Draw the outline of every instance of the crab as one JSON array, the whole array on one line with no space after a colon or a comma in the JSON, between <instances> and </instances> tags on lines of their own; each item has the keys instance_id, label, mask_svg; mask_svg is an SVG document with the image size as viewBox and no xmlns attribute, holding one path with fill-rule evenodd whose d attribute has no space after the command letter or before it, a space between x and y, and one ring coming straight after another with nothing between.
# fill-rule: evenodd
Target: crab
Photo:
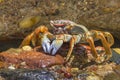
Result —
<instances>
[{"instance_id":1,"label":"crab","mask_svg":"<svg viewBox=\"0 0 120 80\"><path fill-rule=\"evenodd\" d=\"M64 42L68 42L70 43L70 47L67 54L66 61L68 61L70 59L73 49L76 44L85 43L89 43L90 47L91 47L91 51L95 61L97 61L101 62L101 61L100 57L95 48L95 46L94 41L98 40L102 40L101 41L105 50L106 61L107 60L112 56L112 53L110 47L114 44L114 40L112 35L108 32L105 32L94 30L89 31L85 26L77 24L71 21L67 20L53 20L55 21L50 21L50 24L54 29L55 30L54 33L51 33L46 26L43 25L37 28L29 35L24 39L20 46L21 47L26 45L30 45L31 41L32 43L32 45L35 46L40 45L46 53L53 55L55 55L58 50L62 45ZM74 33L70 32L76 28L76 27L80 30L76 33Z\"/></svg>"}]
</instances>

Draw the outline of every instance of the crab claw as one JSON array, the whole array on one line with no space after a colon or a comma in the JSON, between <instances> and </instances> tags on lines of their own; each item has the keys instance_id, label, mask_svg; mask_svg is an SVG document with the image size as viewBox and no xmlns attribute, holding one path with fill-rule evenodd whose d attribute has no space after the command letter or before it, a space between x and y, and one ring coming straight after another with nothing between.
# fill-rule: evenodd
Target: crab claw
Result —
<instances>
[{"instance_id":1,"label":"crab claw","mask_svg":"<svg viewBox=\"0 0 120 80\"><path fill-rule=\"evenodd\" d=\"M53 55L55 55L58 50L62 45L63 44L63 40L54 40L51 45L50 48L51 51L49 52Z\"/></svg>"},{"instance_id":2,"label":"crab claw","mask_svg":"<svg viewBox=\"0 0 120 80\"><path fill-rule=\"evenodd\" d=\"M50 40L46 37L48 36L43 36L43 38L41 38L41 41L43 49L45 53L49 53L50 51Z\"/></svg>"}]
</instances>

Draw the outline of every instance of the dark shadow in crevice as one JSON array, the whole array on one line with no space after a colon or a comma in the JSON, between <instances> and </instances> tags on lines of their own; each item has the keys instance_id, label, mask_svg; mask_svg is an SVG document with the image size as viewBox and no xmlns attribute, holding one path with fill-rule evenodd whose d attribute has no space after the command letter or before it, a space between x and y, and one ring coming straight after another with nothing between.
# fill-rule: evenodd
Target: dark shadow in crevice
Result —
<instances>
[{"instance_id":1,"label":"dark shadow in crevice","mask_svg":"<svg viewBox=\"0 0 120 80\"><path fill-rule=\"evenodd\" d=\"M12 40L1 40L0 43L0 52L3 51L4 51L10 48L18 48L20 44L22 41L21 39L14 39ZM111 47L114 48L120 48L120 40L118 38L114 37L115 42L113 46ZM102 46L102 44L100 40L96 41L95 42L95 46Z\"/></svg>"}]
</instances>

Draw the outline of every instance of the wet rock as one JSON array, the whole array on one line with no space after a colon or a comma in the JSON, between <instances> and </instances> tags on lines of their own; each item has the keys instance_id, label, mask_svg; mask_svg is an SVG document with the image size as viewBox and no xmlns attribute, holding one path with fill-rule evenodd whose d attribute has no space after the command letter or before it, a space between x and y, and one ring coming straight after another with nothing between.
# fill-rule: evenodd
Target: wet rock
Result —
<instances>
[{"instance_id":1,"label":"wet rock","mask_svg":"<svg viewBox=\"0 0 120 80\"><path fill-rule=\"evenodd\" d=\"M0 53L0 60L1 62L5 62L8 67L11 66L17 68L38 68L51 66L57 64L63 64L64 62L64 61L63 57L58 54L54 56L49 55L44 53L45 52L34 51L36 50L33 50L29 51L23 51L15 52L17 51L11 52L8 51Z\"/></svg>"},{"instance_id":2,"label":"wet rock","mask_svg":"<svg viewBox=\"0 0 120 80\"><path fill-rule=\"evenodd\" d=\"M18 69L20 70L0 70L0 74L1 78L5 78L5 80L56 80L53 74L49 72L49 71L44 69L32 70Z\"/></svg>"},{"instance_id":3,"label":"wet rock","mask_svg":"<svg viewBox=\"0 0 120 80\"><path fill-rule=\"evenodd\" d=\"M54 76L48 71L42 70L36 70L32 71L29 71L18 74L18 75L17 79L20 80L55 80Z\"/></svg>"}]
</instances>

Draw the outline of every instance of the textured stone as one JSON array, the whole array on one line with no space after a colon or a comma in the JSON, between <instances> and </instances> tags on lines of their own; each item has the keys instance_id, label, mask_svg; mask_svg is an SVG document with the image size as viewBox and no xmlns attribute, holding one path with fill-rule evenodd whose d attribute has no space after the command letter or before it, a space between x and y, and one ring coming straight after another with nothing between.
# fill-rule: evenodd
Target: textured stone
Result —
<instances>
[{"instance_id":1,"label":"textured stone","mask_svg":"<svg viewBox=\"0 0 120 80\"><path fill-rule=\"evenodd\" d=\"M120 17L119 19L120 13L120 0L81 0L64 0L60 1L56 0L50 0L46 1L42 0L38 1L40 0L4 0L4 1L0 3L0 22L2 22L2 27L3 27L4 24L4 28L1 28L2 29L0 33L0 38L6 37L9 38L23 38L34 29L39 25L43 25L44 24L48 26L49 28L49 21L52 20L61 19L65 19L73 21L79 24L85 25L85 26L91 30L92 29L100 30L104 31L108 31L114 35L115 38L116 36L119 40L120 38L120 33L119 35L120 29ZM34 25L31 25L25 29L21 29L19 24L18 26L18 24L20 21L29 16L29 17L34 16L40 16L40 21ZM25 25L28 26L30 25Z\"/></svg>"},{"instance_id":2,"label":"textured stone","mask_svg":"<svg viewBox=\"0 0 120 80\"><path fill-rule=\"evenodd\" d=\"M5 65L7 67L8 67L12 65L13 67L18 68L37 68L46 67L58 64L63 64L64 62L64 58L62 57L58 54L54 56L49 55L44 53L45 52L40 52L32 50L30 51L22 51L16 52L17 51L12 52L10 50L10 52L8 51L0 53L0 58L1 64L7 63ZM1 66L2 68L3 66L3 65Z\"/></svg>"}]
</instances>

